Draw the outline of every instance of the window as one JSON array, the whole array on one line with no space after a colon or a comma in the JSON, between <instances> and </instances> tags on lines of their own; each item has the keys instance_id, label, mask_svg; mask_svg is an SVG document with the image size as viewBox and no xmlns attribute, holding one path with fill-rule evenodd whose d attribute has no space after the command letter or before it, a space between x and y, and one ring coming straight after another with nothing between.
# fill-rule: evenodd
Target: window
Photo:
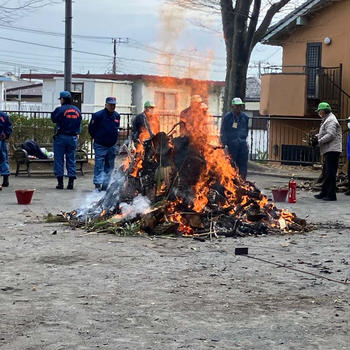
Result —
<instances>
[{"instance_id":1,"label":"window","mask_svg":"<svg viewBox=\"0 0 350 350\"><path fill-rule=\"evenodd\" d=\"M74 83L73 81L72 86L72 92L77 92L81 93L81 101L83 104L84 100L84 83Z\"/></svg>"},{"instance_id":2,"label":"window","mask_svg":"<svg viewBox=\"0 0 350 350\"><path fill-rule=\"evenodd\" d=\"M177 94L175 93L161 92L155 92L155 102L156 106L159 111L176 111L177 109Z\"/></svg>"},{"instance_id":3,"label":"window","mask_svg":"<svg viewBox=\"0 0 350 350\"><path fill-rule=\"evenodd\" d=\"M307 43L306 59L307 73L308 78L307 87L307 94L309 98L318 98L318 85L317 81L319 68L321 67L321 55L322 43Z\"/></svg>"}]
</instances>

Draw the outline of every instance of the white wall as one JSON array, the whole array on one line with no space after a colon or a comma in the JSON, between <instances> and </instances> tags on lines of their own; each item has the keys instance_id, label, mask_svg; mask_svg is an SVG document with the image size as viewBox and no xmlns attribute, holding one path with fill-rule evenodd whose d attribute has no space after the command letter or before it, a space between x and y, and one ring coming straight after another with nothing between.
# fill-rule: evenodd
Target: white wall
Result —
<instances>
[{"instance_id":1,"label":"white wall","mask_svg":"<svg viewBox=\"0 0 350 350\"><path fill-rule=\"evenodd\" d=\"M117 112L130 113L132 112L132 83L128 81L115 81L95 80L95 95L94 99L96 107L99 106L96 110L104 108L105 102L106 97L111 96L116 97L117 101Z\"/></svg>"},{"instance_id":2,"label":"white wall","mask_svg":"<svg viewBox=\"0 0 350 350\"><path fill-rule=\"evenodd\" d=\"M215 87L209 89L208 104L209 109L209 113L214 116L218 116L222 115L223 103L224 87Z\"/></svg>"},{"instance_id":3,"label":"white wall","mask_svg":"<svg viewBox=\"0 0 350 350\"><path fill-rule=\"evenodd\" d=\"M2 81L0 81L0 108L1 110L6 108L3 107L3 101L5 100L4 95L4 82Z\"/></svg>"},{"instance_id":4,"label":"white wall","mask_svg":"<svg viewBox=\"0 0 350 350\"><path fill-rule=\"evenodd\" d=\"M189 106L191 94L191 87L184 85L179 85L175 88L170 88L159 85L152 82L151 83L147 82L147 83L141 82L141 97L142 101L138 101L137 110L138 113L142 112L143 108L144 101L150 100L155 101L155 92L176 93L177 95L177 113L180 113L181 111Z\"/></svg>"},{"instance_id":5,"label":"white wall","mask_svg":"<svg viewBox=\"0 0 350 350\"><path fill-rule=\"evenodd\" d=\"M132 111L132 82L119 82L102 80L82 79L72 79L73 83L84 83L84 92L82 108L82 112L87 113L93 113L103 108L105 104L105 100L107 96L115 96L117 99L117 108L118 112L129 113ZM55 107L59 106L59 100L58 102L59 93L64 90L64 80L61 76L53 79L43 81L43 87L42 106L41 110L52 111Z\"/></svg>"},{"instance_id":6,"label":"white wall","mask_svg":"<svg viewBox=\"0 0 350 350\"><path fill-rule=\"evenodd\" d=\"M42 108L48 111L53 111L54 107L59 105L59 101L58 100L59 94L56 94L56 81L52 79L50 80L43 80L42 97Z\"/></svg>"}]
</instances>

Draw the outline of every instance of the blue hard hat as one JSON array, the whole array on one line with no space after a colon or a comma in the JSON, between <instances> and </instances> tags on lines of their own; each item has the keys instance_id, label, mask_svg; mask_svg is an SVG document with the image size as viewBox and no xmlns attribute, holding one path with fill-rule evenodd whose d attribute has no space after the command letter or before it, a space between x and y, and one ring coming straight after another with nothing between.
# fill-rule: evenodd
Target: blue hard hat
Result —
<instances>
[{"instance_id":1,"label":"blue hard hat","mask_svg":"<svg viewBox=\"0 0 350 350\"><path fill-rule=\"evenodd\" d=\"M109 104L116 104L116 98L114 97L107 97L106 99L106 103Z\"/></svg>"},{"instance_id":2,"label":"blue hard hat","mask_svg":"<svg viewBox=\"0 0 350 350\"><path fill-rule=\"evenodd\" d=\"M61 91L60 94L59 99L64 98L71 98L71 93L68 91Z\"/></svg>"}]
</instances>

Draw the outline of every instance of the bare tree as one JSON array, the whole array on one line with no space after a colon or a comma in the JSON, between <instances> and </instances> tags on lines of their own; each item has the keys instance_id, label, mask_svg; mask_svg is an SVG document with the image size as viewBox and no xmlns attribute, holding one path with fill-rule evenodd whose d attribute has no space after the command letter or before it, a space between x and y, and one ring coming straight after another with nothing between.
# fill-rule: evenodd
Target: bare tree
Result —
<instances>
[{"instance_id":1,"label":"bare tree","mask_svg":"<svg viewBox=\"0 0 350 350\"><path fill-rule=\"evenodd\" d=\"M274 18L282 9L286 9L287 4L292 3L293 0L215 0L167 0L187 9L199 11L206 11L210 13L221 13L222 25L226 49L226 79L224 101L224 112L230 109L230 102L232 98L238 96L244 99L246 88L246 79L250 57L253 49L266 33ZM298 0L294 0L294 3L298 3Z\"/></svg>"},{"instance_id":2,"label":"bare tree","mask_svg":"<svg viewBox=\"0 0 350 350\"><path fill-rule=\"evenodd\" d=\"M2 0L0 3L0 22L8 24L14 22L17 18L22 16L29 11L33 11L44 6L55 3L59 3L62 1L46 0Z\"/></svg>"}]
</instances>

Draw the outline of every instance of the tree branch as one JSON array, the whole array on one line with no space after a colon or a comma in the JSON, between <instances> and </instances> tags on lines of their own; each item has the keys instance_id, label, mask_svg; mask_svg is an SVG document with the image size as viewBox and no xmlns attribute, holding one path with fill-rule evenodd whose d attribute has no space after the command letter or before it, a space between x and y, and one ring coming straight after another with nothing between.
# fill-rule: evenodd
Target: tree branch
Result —
<instances>
[{"instance_id":1,"label":"tree branch","mask_svg":"<svg viewBox=\"0 0 350 350\"><path fill-rule=\"evenodd\" d=\"M265 34L268 28L269 27L274 16L278 11L291 1L292 0L283 0L271 5L258 29L256 30L251 46L254 47L262 38Z\"/></svg>"},{"instance_id":2,"label":"tree branch","mask_svg":"<svg viewBox=\"0 0 350 350\"><path fill-rule=\"evenodd\" d=\"M247 33L246 44L247 50L248 48L250 49L254 35L257 25L259 18L260 11L261 5L261 0L255 0L252 14Z\"/></svg>"}]
</instances>

